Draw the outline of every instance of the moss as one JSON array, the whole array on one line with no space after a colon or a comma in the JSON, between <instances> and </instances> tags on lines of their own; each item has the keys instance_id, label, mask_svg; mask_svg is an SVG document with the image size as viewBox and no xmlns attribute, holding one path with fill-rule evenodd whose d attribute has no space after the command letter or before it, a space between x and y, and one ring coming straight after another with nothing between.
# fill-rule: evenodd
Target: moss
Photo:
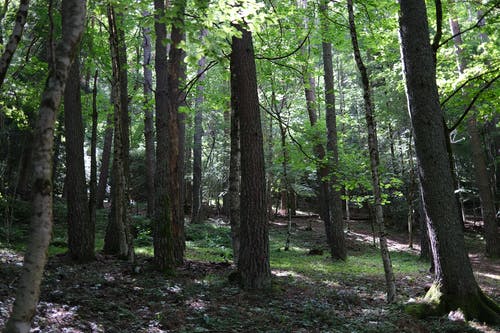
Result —
<instances>
[{"instance_id":1,"label":"moss","mask_svg":"<svg viewBox=\"0 0 500 333\"><path fill-rule=\"evenodd\" d=\"M499 305L489 298L480 290L476 293L471 293L465 298L456 298L443 294L439 284L433 284L422 301L408 304L405 308L405 312L420 319L431 316L439 316L447 314L449 311L453 311L458 309L462 310L467 320L476 319L481 322L485 322L491 324L500 324L500 309Z\"/></svg>"}]
</instances>

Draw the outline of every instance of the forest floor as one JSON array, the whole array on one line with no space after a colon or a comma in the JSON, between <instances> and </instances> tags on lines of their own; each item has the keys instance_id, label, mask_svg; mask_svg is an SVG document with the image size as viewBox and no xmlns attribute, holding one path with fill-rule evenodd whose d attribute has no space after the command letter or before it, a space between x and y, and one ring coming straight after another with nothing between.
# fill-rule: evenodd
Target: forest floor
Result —
<instances>
[{"instance_id":1,"label":"forest floor","mask_svg":"<svg viewBox=\"0 0 500 333\"><path fill-rule=\"evenodd\" d=\"M452 321L446 316L419 320L405 314L403 307L406 302L424 295L432 280L428 270L429 265L418 259L418 249L408 249L405 233L390 232L389 241L396 278L398 296L396 304L388 305L385 301L385 283L379 251L373 246L370 224L365 221L350 222L351 231L347 233L349 257L345 262L332 262L326 250L323 226L316 217L294 218L289 251L284 251L287 228L286 219L277 219L270 224L270 249L273 284L272 289L262 293L244 292L228 278L234 269L231 263L229 228L223 219L213 218L203 225L187 225L186 263L171 277L153 270L148 234L139 235L136 246L140 271L136 271L125 262L100 254L95 262L83 265L75 265L68 262L62 254L51 255L45 274L39 306L31 332L106 332L110 333L131 332L382 332L499 332L500 328L474 322ZM466 236L477 279L482 288L494 299L500 302L500 262L488 259L481 254L482 242L477 232L467 232ZM20 252L0 246L0 328L4 324L12 305L16 283L23 262ZM310 255L310 249L320 250L314 255Z\"/></svg>"}]
</instances>

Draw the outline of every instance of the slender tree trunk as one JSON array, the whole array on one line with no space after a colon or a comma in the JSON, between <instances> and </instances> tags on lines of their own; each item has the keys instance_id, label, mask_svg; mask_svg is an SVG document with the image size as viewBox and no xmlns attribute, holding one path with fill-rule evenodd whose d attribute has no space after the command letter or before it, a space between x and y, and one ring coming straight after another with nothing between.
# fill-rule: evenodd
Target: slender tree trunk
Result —
<instances>
[{"instance_id":1,"label":"slender tree trunk","mask_svg":"<svg viewBox=\"0 0 500 333\"><path fill-rule=\"evenodd\" d=\"M155 190L155 211L153 223L153 233L154 259L155 263L160 270L171 270L175 267L173 240L171 204L170 192L167 190L168 184L168 166L169 160L167 154L169 143L167 133L168 129L167 124L169 120L167 104L168 103L167 86L168 77L167 66L167 51L164 44L167 37L166 26L163 20L165 19L165 4L163 0L154 0L155 16L155 33L156 37L155 52L155 61L156 83L155 97L156 129L157 142L156 149Z\"/></svg>"},{"instance_id":2,"label":"slender tree trunk","mask_svg":"<svg viewBox=\"0 0 500 333\"><path fill-rule=\"evenodd\" d=\"M240 245L240 135L238 114L237 114L233 104L231 108L230 147L230 156L229 181L229 214L231 229L231 234L233 254L233 261L236 266L238 266L238 262ZM232 97L237 91L231 91Z\"/></svg>"},{"instance_id":3,"label":"slender tree trunk","mask_svg":"<svg viewBox=\"0 0 500 333\"><path fill-rule=\"evenodd\" d=\"M328 155L327 161L330 173L329 188L329 197L331 225L332 238L331 249L332 258L345 260L347 256L344 233L344 229L342 203L337 174L339 168L337 138L336 116L332 52L332 44L324 39L322 43L325 90L327 141L326 147ZM325 18L323 17L323 34L326 35L328 25ZM321 6L322 15L326 15L327 0Z\"/></svg>"},{"instance_id":4,"label":"slender tree trunk","mask_svg":"<svg viewBox=\"0 0 500 333\"><path fill-rule=\"evenodd\" d=\"M477 123L477 109L473 107L467 121L467 128L470 138L476 182L478 188L482 211L482 215L485 229L486 251L486 256L496 257L500 257L500 243L498 225L495 216L496 211L495 207L494 198L491 191L485 153L482 146L482 142ZM450 18L450 27L453 35L457 35L454 39L455 48L457 60L457 66L459 74L463 75L467 65L466 59L462 55L462 41L458 20ZM464 95L467 92L463 91Z\"/></svg>"},{"instance_id":5,"label":"slender tree trunk","mask_svg":"<svg viewBox=\"0 0 500 333\"><path fill-rule=\"evenodd\" d=\"M424 314L420 308L428 309L431 314L439 314L460 308L467 318L473 318L492 323L500 323L500 307L484 295L477 284L466 252L460 216L454 193L454 186L449 157L446 150L446 141L442 111L440 107L436 79L436 71L430 42L425 2L421 0L400 0L400 38L409 110L414 133L416 153L419 167L419 176L422 188L422 194L435 268L435 281L425 298L429 305L413 305L408 307L407 312Z\"/></svg>"},{"instance_id":6,"label":"slender tree trunk","mask_svg":"<svg viewBox=\"0 0 500 333\"><path fill-rule=\"evenodd\" d=\"M97 100L97 96L98 70L96 69L94 76L93 84L92 97L92 117L91 140L90 155L91 153L90 169L89 192L89 210L90 226L92 226L94 230L92 232L95 238L96 212L96 203L97 181L97 133L98 119ZM95 239L93 244L95 245Z\"/></svg>"},{"instance_id":7,"label":"slender tree trunk","mask_svg":"<svg viewBox=\"0 0 500 333\"><path fill-rule=\"evenodd\" d=\"M84 156L84 128L82 116L82 110L80 86L80 65L77 57L73 64L69 72L64 95L64 103L66 150L66 174L67 202L68 214L67 218L68 226L68 246L69 256L74 260L78 262L86 262L94 259L94 232L95 226L90 224L85 173Z\"/></svg>"},{"instance_id":8,"label":"slender tree trunk","mask_svg":"<svg viewBox=\"0 0 500 333\"><path fill-rule=\"evenodd\" d=\"M51 237L53 220L52 199L52 156L56 115L65 87L65 83L72 60L81 38L85 22L85 1L77 0L62 0L62 37L55 52L56 56L55 63L52 64L40 104L38 123L34 143L34 154L33 159L34 169L33 198L32 205L31 232L24 260L23 269L19 280L12 312L4 329L3 333L28 333L35 313L40 293L40 286L47 257L47 252Z\"/></svg>"},{"instance_id":9,"label":"slender tree trunk","mask_svg":"<svg viewBox=\"0 0 500 333\"><path fill-rule=\"evenodd\" d=\"M204 89L203 83L205 75L203 71L206 63L206 58L202 57L198 62L198 67L199 83L197 89L197 94L195 102L194 136L193 151L193 177L192 200L192 223L201 223L203 218L202 209L202 188L201 184L202 174L202 148L203 126L202 127L203 113ZM203 29L200 34L200 39L203 39L207 35L207 30Z\"/></svg>"},{"instance_id":10,"label":"slender tree trunk","mask_svg":"<svg viewBox=\"0 0 500 333\"><path fill-rule=\"evenodd\" d=\"M108 184L109 173L111 157L111 153L113 142L113 115L110 113L107 118L106 124L106 128L104 132L104 136L103 149L101 157L100 169L96 195L96 207L101 209L103 208L104 198L105 198Z\"/></svg>"},{"instance_id":11,"label":"slender tree trunk","mask_svg":"<svg viewBox=\"0 0 500 333\"><path fill-rule=\"evenodd\" d=\"M240 274L242 287L246 289L262 289L270 286L271 274L269 259L269 247L267 214L263 141L257 89L257 80L251 32L237 25L237 29L242 33L241 38L232 37L232 51L230 55L232 106L238 116L240 126L241 160L241 175L240 216L241 220L240 241L241 239L238 266L238 270Z\"/></svg>"},{"instance_id":12,"label":"slender tree trunk","mask_svg":"<svg viewBox=\"0 0 500 333\"><path fill-rule=\"evenodd\" d=\"M29 6L29 0L21 0L16 15L14 27L8 42L4 49L2 54L0 58L0 87L2 86L12 59L15 52L21 39L27 18Z\"/></svg>"},{"instance_id":13,"label":"slender tree trunk","mask_svg":"<svg viewBox=\"0 0 500 333\"><path fill-rule=\"evenodd\" d=\"M152 218L154 214L154 203L155 199L154 178L155 171L154 120L151 99L152 101L152 88L153 82L151 64L151 53L152 45L150 27L144 27L143 30L143 48L144 52L143 61L143 71L144 79L143 90L145 99L144 104L144 126L145 148L146 183L147 195L147 217ZM146 12L143 16L147 16L150 14Z\"/></svg>"},{"instance_id":14,"label":"slender tree trunk","mask_svg":"<svg viewBox=\"0 0 500 333\"><path fill-rule=\"evenodd\" d=\"M114 138L112 176L111 201L111 212L106 231L103 249L105 253L117 255L122 258L126 258L130 261L135 262L132 236L130 230L128 211L128 191L126 167L128 152L126 152L126 139L123 138L124 133L123 126L127 126L123 122L127 111L122 104L122 96L127 93L120 91L125 87L121 81L123 72L122 68L126 65L120 62L122 58L120 55L121 50L115 12L113 7L109 4L108 9L108 16L110 35L110 43L113 75L112 90L112 96L114 107Z\"/></svg>"},{"instance_id":15,"label":"slender tree trunk","mask_svg":"<svg viewBox=\"0 0 500 333\"><path fill-rule=\"evenodd\" d=\"M374 108L372 98L372 93L367 70L362 60L357 39L356 27L354 19L353 0L348 0L347 4L349 16L349 25L355 60L358 68L360 72L363 89L363 96L365 107L365 115L368 132L368 145L370 157L370 165L372 176L372 181L374 200L374 207L375 219L378 229L381 253L385 274L387 293L387 301L390 303L394 301L396 293L395 280L390 256L388 248L382 206L382 196L379 175L379 156L376 124L374 116Z\"/></svg>"}]
</instances>

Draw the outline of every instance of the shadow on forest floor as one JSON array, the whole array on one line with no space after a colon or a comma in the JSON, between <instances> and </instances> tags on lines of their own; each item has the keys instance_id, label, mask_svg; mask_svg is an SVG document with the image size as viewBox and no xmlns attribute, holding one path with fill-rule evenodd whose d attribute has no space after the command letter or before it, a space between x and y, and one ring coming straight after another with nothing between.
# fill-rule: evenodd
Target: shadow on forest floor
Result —
<instances>
[{"instance_id":1,"label":"shadow on forest floor","mask_svg":"<svg viewBox=\"0 0 500 333\"><path fill-rule=\"evenodd\" d=\"M384 278L378 250L373 247L370 225L361 221L352 223L348 238L349 258L344 262L332 262L327 254L322 223L313 218L298 218L293 220L290 251L284 251L287 227L285 219L277 219L270 224L270 246L271 264L274 276L272 289L264 293L252 293L243 291L227 279L234 268L231 264L229 226L221 220L212 218L208 224L187 226L187 261L171 278L152 269L151 257L143 254L138 256L141 273L135 273L127 263L99 254L96 261L85 265L75 265L68 263L63 255L52 256L49 261L42 288L41 299L32 332L279 332L496 332L499 328L474 323L453 322L444 317L417 320L405 314L401 306L411 298L421 297L432 280L426 263L417 260L418 249L408 249L404 234L391 234L389 245L396 275L398 295L397 304L387 305L384 300ZM0 249L0 328L4 323L12 304L17 276L20 272L21 256L12 250ZM499 262L488 259L475 252L471 257L480 286L491 296L499 302ZM308 255L311 249L323 250L316 255ZM473 235L466 235L474 242L482 241Z\"/></svg>"}]
</instances>

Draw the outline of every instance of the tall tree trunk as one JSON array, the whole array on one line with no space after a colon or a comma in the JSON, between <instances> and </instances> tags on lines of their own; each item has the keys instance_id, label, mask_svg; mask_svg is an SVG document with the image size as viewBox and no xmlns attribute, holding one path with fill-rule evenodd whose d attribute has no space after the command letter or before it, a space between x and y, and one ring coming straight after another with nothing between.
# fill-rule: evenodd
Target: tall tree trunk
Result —
<instances>
[{"instance_id":1,"label":"tall tree trunk","mask_svg":"<svg viewBox=\"0 0 500 333\"><path fill-rule=\"evenodd\" d=\"M183 99L184 95L180 88L181 79L184 77L184 66L183 64L184 54L183 50L179 48L180 44L184 39L184 13L186 4L186 0L175 0L172 4L172 9L177 14L172 24L171 35L171 45L168 62L168 81L167 85L168 93L167 109L168 115L167 129L168 145L167 149L168 163L168 188L170 199L170 204L172 223L172 230L174 245L174 257L176 265L180 265L184 262L185 239L184 230L182 186L181 176L183 171L182 159L184 151L179 150L184 147L182 125L183 127L183 118L179 113L179 106Z\"/></svg>"},{"instance_id":2,"label":"tall tree trunk","mask_svg":"<svg viewBox=\"0 0 500 333\"><path fill-rule=\"evenodd\" d=\"M374 107L372 99L372 93L367 70L362 60L357 39L357 35L354 17L353 0L348 0L347 2L351 40L353 48L355 60L360 73L363 89L363 95L365 110L365 115L368 132L368 143L374 200L374 206L375 220L378 227L381 254L384 268L387 292L387 302L393 302L396 294L395 281L391 260L388 248L382 206L382 196L379 175L379 155L376 124L374 116Z\"/></svg>"},{"instance_id":3,"label":"tall tree trunk","mask_svg":"<svg viewBox=\"0 0 500 333\"><path fill-rule=\"evenodd\" d=\"M167 105L168 101L167 80L168 82L167 61L167 51L164 44L167 38L166 27L164 22L165 16L165 2L162 0L154 0L155 16L155 33L156 37L155 50L155 61L156 83L155 97L156 131L157 142L156 149L155 188L155 211L153 223L153 233L154 259L155 263L160 270L169 270L173 269L175 265L174 254L174 247L171 206L171 198L168 189L168 179L169 175L168 166L169 160L167 154L169 143L167 134L169 117Z\"/></svg>"},{"instance_id":4,"label":"tall tree trunk","mask_svg":"<svg viewBox=\"0 0 500 333\"><path fill-rule=\"evenodd\" d=\"M151 56L152 43L151 38L151 30L148 26L143 29L143 49L144 53L143 60L143 68L144 82L143 86L144 100L144 126L145 148L146 183L147 197L147 217L153 218L154 212L155 191L154 184L155 163L154 126L153 112L151 103L152 97L152 88L153 84L151 64L152 57ZM143 16L149 16L148 11Z\"/></svg>"},{"instance_id":5,"label":"tall tree trunk","mask_svg":"<svg viewBox=\"0 0 500 333\"><path fill-rule=\"evenodd\" d=\"M193 140L193 176L192 199L192 223L201 223L203 218L202 209L202 188L201 184L202 174L202 148L203 126L202 127L203 113L204 89L203 83L205 75L204 74L204 69L206 62L206 58L203 56L198 62L198 67L199 83L197 89L197 95L195 101L194 137ZM200 34L200 39L203 39L207 35L207 30L203 29Z\"/></svg>"},{"instance_id":6,"label":"tall tree trunk","mask_svg":"<svg viewBox=\"0 0 500 333\"><path fill-rule=\"evenodd\" d=\"M122 258L127 258L129 261L134 262L133 240L130 231L128 209L128 191L126 167L127 162L126 141L123 137L124 133L123 126L127 126L123 122L127 111L122 104L122 96L127 93L120 90L125 87L121 81L123 72L122 68L127 64L122 63L120 54L121 50L119 38L120 34L117 25L116 17L113 6L108 5L108 16L110 36L110 44L113 76L112 87L112 97L114 108L114 136L113 155L112 176L111 199L111 212L106 231L103 249L105 253L117 255Z\"/></svg>"},{"instance_id":7,"label":"tall tree trunk","mask_svg":"<svg viewBox=\"0 0 500 333\"><path fill-rule=\"evenodd\" d=\"M495 215L496 213L495 205L489 182L489 175L486 163L486 157L483 149L482 142L477 123L477 109L473 106L467 120L467 128L470 139L470 144L472 152L475 177L481 203L483 221L485 229L486 251L486 256L496 257L500 257L500 243L498 226ZM462 56L462 41L458 20L450 18L450 26L452 35L457 35L454 39L457 62L457 68L460 75L463 75L467 65L466 59ZM465 89L462 93L466 94Z\"/></svg>"},{"instance_id":8,"label":"tall tree trunk","mask_svg":"<svg viewBox=\"0 0 500 333\"><path fill-rule=\"evenodd\" d=\"M107 117L106 124L106 128L104 132L104 137L103 148L101 158L99 177L97 188L96 197L96 207L102 209L107 190L108 182L111 157L111 153L113 142L113 114L109 113Z\"/></svg>"},{"instance_id":9,"label":"tall tree trunk","mask_svg":"<svg viewBox=\"0 0 500 333\"><path fill-rule=\"evenodd\" d=\"M2 86L12 59L15 52L21 39L26 21L28 13L29 5L29 0L21 0L16 15L14 27L8 42L5 46L4 50L0 58L0 87Z\"/></svg>"},{"instance_id":10,"label":"tall tree trunk","mask_svg":"<svg viewBox=\"0 0 500 333\"><path fill-rule=\"evenodd\" d=\"M332 53L332 45L324 36L322 44L322 51L324 72L325 92L327 139L326 150L327 148L327 161L330 173L329 188L329 197L331 225L332 241L330 249L332 258L345 260L347 255L344 232L343 214L341 197L337 174L339 168L337 138L335 100L333 68ZM328 25L325 18L328 1L325 1L321 6L323 25L323 34L326 35Z\"/></svg>"},{"instance_id":11,"label":"tall tree trunk","mask_svg":"<svg viewBox=\"0 0 500 333\"><path fill-rule=\"evenodd\" d=\"M95 237L96 213L96 203L97 181L97 134L98 120L97 99L97 95L98 71L96 68L94 76L92 95L92 116L91 139L90 153L91 157L90 166L89 194L89 214L90 224L93 228L94 239Z\"/></svg>"},{"instance_id":12,"label":"tall tree trunk","mask_svg":"<svg viewBox=\"0 0 500 333\"><path fill-rule=\"evenodd\" d=\"M67 216L68 228L68 246L69 256L74 260L78 262L86 262L94 259L94 232L95 226L90 224L85 174L84 155L84 128L82 116L82 110L80 86L80 65L77 57L70 69L64 95L64 104L66 148L66 172L67 204L68 212Z\"/></svg>"},{"instance_id":13,"label":"tall tree trunk","mask_svg":"<svg viewBox=\"0 0 500 333\"><path fill-rule=\"evenodd\" d=\"M333 248L333 244L334 240L332 226L331 215L330 192L328 180L327 180L330 175L330 171L328 163L324 163L324 159L326 155L325 148L321 143L320 135L319 131L315 131L314 138L314 152L316 159L316 171L319 188L319 193L318 197L319 205L319 214L324 223L326 236L328 245L332 254L334 253ZM318 117L316 108L315 80L307 67L309 65L305 65L303 69L303 77L302 77L306 102L306 106L311 127L316 128L318 121ZM301 4L305 9L307 6L307 0L301 0ZM305 28L308 29L309 23L307 17L304 21ZM303 51L304 56L307 54L305 48Z\"/></svg>"},{"instance_id":14,"label":"tall tree trunk","mask_svg":"<svg viewBox=\"0 0 500 333\"><path fill-rule=\"evenodd\" d=\"M465 247L463 233L457 204L454 194L454 186L449 158L446 149L446 141L442 111L440 107L436 79L436 71L430 42L425 2L421 0L400 0L400 38L409 110L414 133L415 146L418 162L424 209L428 223L429 236L435 265L435 280L425 299L430 306L423 304L424 309L428 309L431 314L442 313L460 308L467 318L473 318L492 323L500 323L500 307L483 294L475 280ZM413 314L417 311L422 315L422 305L412 305L406 309Z\"/></svg>"},{"instance_id":15,"label":"tall tree trunk","mask_svg":"<svg viewBox=\"0 0 500 333\"><path fill-rule=\"evenodd\" d=\"M30 237L24 259L23 269L19 280L12 312L4 329L3 333L28 333L35 313L40 293L40 286L47 257L47 252L51 237L53 220L52 195L52 156L56 114L65 88L65 84L69 69L82 35L85 22L85 1L77 0L62 0L62 37L55 51L56 58L49 71L49 76L42 96L36 133L34 143L34 154L33 158L34 174L31 226Z\"/></svg>"},{"instance_id":16,"label":"tall tree trunk","mask_svg":"<svg viewBox=\"0 0 500 333\"><path fill-rule=\"evenodd\" d=\"M239 26L235 26L242 34L241 38L232 37L232 51L230 56L232 104L240 124L241 172L240 218L241 223L240 230L240 248L238 266L238 270L241 276L242 287L246 289L262 289L270 286L271 274L269 259L269 248L264 158L263 141L257 87L256 70L251 32Z\"/></svg>"}]
</instances>

